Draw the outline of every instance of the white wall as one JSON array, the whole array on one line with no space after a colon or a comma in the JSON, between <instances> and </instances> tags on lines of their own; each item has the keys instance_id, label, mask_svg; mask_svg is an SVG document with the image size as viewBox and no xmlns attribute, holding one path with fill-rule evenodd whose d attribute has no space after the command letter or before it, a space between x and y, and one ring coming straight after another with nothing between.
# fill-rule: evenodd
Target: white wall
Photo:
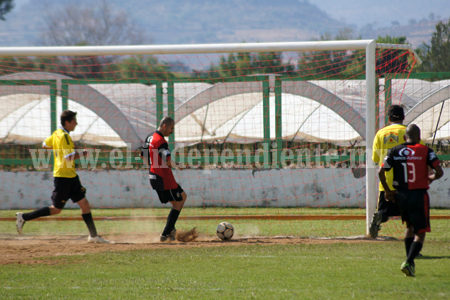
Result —
<instances>
[{"instance_id":1,"label":"white wall","mask_svg":"<svg viewBox=\"0 0 450 300\"><path fill-rule=\"evenodd\" d=\"M365 207L365 178L357 171L347 168L345 169L289 169L256 171L248 170L192 170L175 171L175 176L188 195L187 206L210 206L221 207L226 206L249 207L253 206L266 207L332 206L337 207ZM87 196L92 206L107 208L141 208L162 207L156 194L149 185L148 174L145 170L128 170L126 171L82 171L78 172L83 185L87 188ZM0 171L1 180L0 187L0 209L32 209L44 206L51 205L51 196L53 188L53 178L51 172L10 172ZM445 207L450 208L450 169L446 168L444 177L438 181L433 183L429 191L432 207ZM66 207L78 207L69 201Z\"/></svg>"}]
</instances>

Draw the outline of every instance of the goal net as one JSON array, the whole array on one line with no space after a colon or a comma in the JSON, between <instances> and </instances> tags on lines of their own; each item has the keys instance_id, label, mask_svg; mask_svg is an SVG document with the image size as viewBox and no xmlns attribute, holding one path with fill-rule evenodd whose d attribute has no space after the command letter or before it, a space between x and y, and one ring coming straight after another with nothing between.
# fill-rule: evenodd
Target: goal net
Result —
<instances>
[{"instance_id":1,"label":"goal net","mask_svg":"<svg viewBox=\"0 0 450 300\"><path fill-rule=\"evenodd\" d=\"M170 116L175 120L175 132L167 138L174 159L182 168L174 171L175 177L189 196L176 227L197 227L204 235L215 235L215 225L225 220L233 223L237 236L274 235L333 237L364 235L376 206L378 192L374 166L371 160L371 146L376 129L385 126L385 108L391 104L411 105L405 93L408 78L417 58L411 49L402 45L377 45L372 41L354 41L204 45L0 48L0 145L1 163L0 212L2 220L13 221L15 211L27 211L50 205L53 187L52 152L42 149L42 141L58 128L60 113L67 109L77 112L78 125L71 135L77 147L89 150L90 156L77 162L77 172L86 191L101 234L160 232L168 212L149 185L148 166L139 157L142 142L148 134L154 132L163 117ZM79 214L78 206L69 201L61 215L38 219L52 222L28 222L24 234L40 234L60 228L61 234L88 234ZM399 236L400 223L390 222L381 234ZM14 234L9 223L0 222L1 234Z\"/></svg>"}]
</instances>

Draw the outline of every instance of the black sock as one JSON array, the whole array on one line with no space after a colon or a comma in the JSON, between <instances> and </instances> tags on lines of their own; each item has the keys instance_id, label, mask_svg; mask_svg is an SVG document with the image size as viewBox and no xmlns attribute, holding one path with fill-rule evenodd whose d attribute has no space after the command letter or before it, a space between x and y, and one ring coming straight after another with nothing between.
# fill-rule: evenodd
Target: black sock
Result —
<instances>
[{"instance_id":1,"label":"black sock","mask_svg":"<svg viewBox=\"0 0 450 300\"><path fill-rule=\"evenodd\" d=\"M97 235L96 227L95 226L91 212L86 214L82 214L82 217L87 226L91 237L96 237Z\"/></svg>"},{"instance_id":2,"label":"black sock","mask_svg":"<svg viewBox=\"0 0 450 300\"><path fill-rule=\"evenodd\" d=\"M24 213L22 217L26 221L32 220L41 217L49 216L51 215L50 208L48 207L45 207L38 209L29 213Z\"/></svg>"},{"instance_id":3,"label":"black sock","mask_svg":"<svg viewBox=\"0 0 450 300\"><path fill-rule=\"evenodd\" d=\"M414 260L420 252L422 248L422 244L418 242L413 242L410 249L409 254L408 252L407 262L413 265L414 265Z\"/></svg>"},{"instance_id":4,"label":"black sock","mask_svg":"<svg viewBox=\"0 0 450 300\"><path fill-rule=\"evenodd\" d=\"M412 245L414 241L414 237L409 237L411 238L405 238L404 242L406 251L406 255L407 257L410 251L411 245Z\"/></svg>"},{"instance_id":5,"label":"black sock","mask_svg":"<svg viewBox=\"0 0 450 300\"><path fill-rule=\"evenodd\" d=\"M175 228L175 224L177 220L180 213L181 212L172 208L167 218L167 220L166 225L162 234L163 235L167 235Z\"/></svg>"}]
</instances>

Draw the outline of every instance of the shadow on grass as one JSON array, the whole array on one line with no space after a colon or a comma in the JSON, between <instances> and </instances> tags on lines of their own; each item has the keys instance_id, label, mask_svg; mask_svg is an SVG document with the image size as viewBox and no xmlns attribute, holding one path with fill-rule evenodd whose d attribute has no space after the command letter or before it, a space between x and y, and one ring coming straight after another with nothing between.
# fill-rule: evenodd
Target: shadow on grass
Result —
<instances>
[{"instance_id":1,"label":"shadow on grass","mask_svg":"<svg viewBox=\"0 0 450 300\"><path fill-rule=\"evenodd\" d=\"M416 257L416 259L422 259L420 260L425 259L450 259L450 256L431 256L423 255L425 256Z\"/></svg>"}]
</instances>

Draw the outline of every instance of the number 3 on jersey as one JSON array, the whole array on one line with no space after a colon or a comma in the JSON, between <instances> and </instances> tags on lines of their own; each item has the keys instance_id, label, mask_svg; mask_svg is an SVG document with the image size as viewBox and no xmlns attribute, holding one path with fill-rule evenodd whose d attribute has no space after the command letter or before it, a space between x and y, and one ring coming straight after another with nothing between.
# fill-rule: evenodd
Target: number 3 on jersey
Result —
<instances>
[{"instance_id":1,"label":"number 3 on jersey","mask_svg":"<svg viewBox=\"0 0 450 300\"><path fill-rule=\"evenodd\" d=\"M415 172L415 167L414 163L409 162L407 163L401 163L403 167L404 171L404 179L405 183L414 183L416 179ZM410 178L408 180L408 173L410 174ZM408 171L408 167L409 165L410 169Z\"/></svg>"}]
</instances>

